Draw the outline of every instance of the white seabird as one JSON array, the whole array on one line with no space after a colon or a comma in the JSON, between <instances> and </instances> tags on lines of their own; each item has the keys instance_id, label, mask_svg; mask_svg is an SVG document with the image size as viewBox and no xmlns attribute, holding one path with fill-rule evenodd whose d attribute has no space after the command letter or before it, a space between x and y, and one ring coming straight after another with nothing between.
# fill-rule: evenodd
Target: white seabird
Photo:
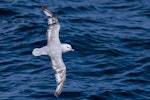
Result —
<instances>
[{"instance_id":1,"label":"white seabird","mask_svg":"<svg viewBox=\"0 0 150 100\"><path fill-rule=\"evenodd\" d=\"M70 44L62 43L60 42L59 35L60 25L57 18L53 15L53 13L47 9L48 8L44 6L43 5L42 10L48 18L48 29L46 34L47 38L47 45L43 47L39 48L35 48L32 52L33 55L36 56L47 55L51 58L51 62L52 68L53 68L55 72L55 76L57 84L57 87L54 95L58 97L61 93L62 89L63 88L66 77L66 67L63 61L62 57L62 53L64 53L70 51L74 51L74 48L73 50Z\"/></svg>"}]
</instances>

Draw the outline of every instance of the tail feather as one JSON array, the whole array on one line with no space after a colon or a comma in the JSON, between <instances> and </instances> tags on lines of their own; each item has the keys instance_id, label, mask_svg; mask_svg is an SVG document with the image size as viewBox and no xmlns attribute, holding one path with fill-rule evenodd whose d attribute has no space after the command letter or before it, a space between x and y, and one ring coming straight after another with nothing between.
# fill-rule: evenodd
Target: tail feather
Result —
<instances>
[{"instance_id":1,"label":"tail feather","mask_svg":"<svg viewBox=\"0 0 150 100\"><path fill-rule=\"evenodd\" d=\"M37 48L33 49L32 54L35 56L48 55L48 48L49 47L45 46L41 48Z\"/></svg>"}]
</instances>

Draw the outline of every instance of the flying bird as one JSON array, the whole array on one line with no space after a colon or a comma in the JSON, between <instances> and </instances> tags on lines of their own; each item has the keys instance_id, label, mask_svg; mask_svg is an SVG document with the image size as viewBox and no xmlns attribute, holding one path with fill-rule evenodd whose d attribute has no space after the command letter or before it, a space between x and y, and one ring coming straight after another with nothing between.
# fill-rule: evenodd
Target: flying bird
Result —
<instances>
[{"instance_id":1,"label":"flying bird","mask_svg":"<svg viewBox=\"0 0 150 100\"><path fill-rule=\"evenodd\" d=\"M51 61L52 62L50 62L53 69L55 73L55 77L57 85L57 87L54 94L57 98L61 93L62 89L64 85L64 83L66 79L66 67L64 63L62 58L62 54L69 51L74 51L74 50L70 44L65 43L61 43L60 38L59 40L59 35L60 25L57 18L53 15L53 14L50 10L49 11L47 7L43 6L42 9L42 10L47 17L48 23L48 27L46 35L47 39L47 45L43 47L39 48L37 48L33 49L32 54L35 56L48 55L50 57Z\"/></svg>"}]
</instances>

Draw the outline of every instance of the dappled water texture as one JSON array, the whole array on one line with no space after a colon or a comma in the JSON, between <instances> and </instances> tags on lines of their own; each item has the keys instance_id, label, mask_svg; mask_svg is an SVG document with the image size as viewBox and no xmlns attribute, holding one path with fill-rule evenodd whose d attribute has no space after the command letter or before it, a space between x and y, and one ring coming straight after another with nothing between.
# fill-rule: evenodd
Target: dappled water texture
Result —
<instances>
[{"instance_id":1,"label":"dappled water texture","mask_svg":"<svg viewBox=\"0 0 150 100\"><path fill-rule=\"evenodd\" d=\"M0 0L0 100L56 100L54 99L63 100L150 100L150 0ZM50 60L48 56L34 57L32 53L33 48L46 45L46 38L45 34L47 29L47 22L46 17L41 10L41 5L44 5L51 9L58 18L61 25L60 36L62 42L70 43L76 51L67 53L62 56L67 67L67 79L61 95L57 99L53 94L56 88L54 73L50 65Z\"/></svg>"}]
</instances>

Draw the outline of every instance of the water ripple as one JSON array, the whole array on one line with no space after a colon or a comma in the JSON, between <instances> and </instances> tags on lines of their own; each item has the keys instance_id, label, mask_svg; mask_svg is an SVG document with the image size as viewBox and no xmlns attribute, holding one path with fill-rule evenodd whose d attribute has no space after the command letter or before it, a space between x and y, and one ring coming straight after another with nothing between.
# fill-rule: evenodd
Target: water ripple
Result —
<instances>
[{"instance_id":1,"label":"water ripple","mask_svg":"<svg viewBox=\"0 0 150 100\"><path fill-rule=\"evenodd\" d=\"M56 87L54 72L50 65L50 60L48 56L34 57L32 53L33 48L46 45L46 38L45 34L47 29L47 23L46 18L41 11L41 6L44 5L48 6L54 13L57 16L61 26L60 35L61 42L66 42L71 44L76 51L73 53L67 53L63 55L64 61L67 67L67 79L62 94L58 99L79 100L120 100L124 99L139 100L149 100L150 88L150 83L149 79L150 75L150 45L149 24L150 16L149 9L150 5L148 0L120 0L122 1L108 0L103 1L97 0L90 1L84 0L81 1L77 0L49 1L48 0L44 1L31 0L27 1L13 0L8 0L6 1L2 0L0 10L0 27L1 25L0 32L0 72L0 100L47 100L56 99L53 94Z\"/></svg>"}]
</instances>

